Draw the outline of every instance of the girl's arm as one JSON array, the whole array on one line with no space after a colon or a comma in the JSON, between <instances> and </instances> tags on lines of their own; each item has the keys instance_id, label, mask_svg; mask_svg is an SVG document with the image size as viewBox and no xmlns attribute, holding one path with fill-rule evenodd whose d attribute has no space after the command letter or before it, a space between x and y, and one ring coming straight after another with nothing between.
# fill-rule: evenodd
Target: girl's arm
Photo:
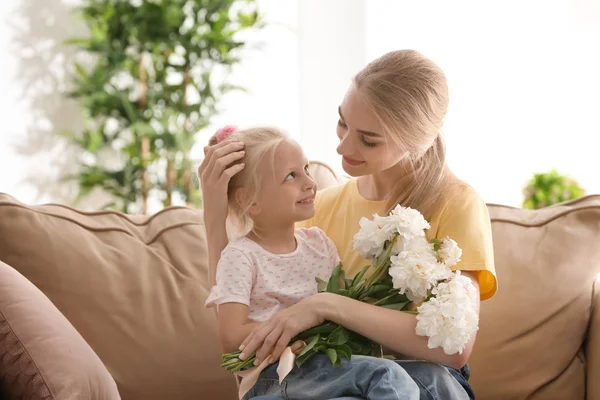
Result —
<instances>
[{"instance_id":1,"label":"girl's arm","mask_svg":"<svg viewBox=\"0 0 600 400\"><path fill-rule=\"evenodd\" d=\"M226 303L219 306L218 316L219 334L221 345L224 353L228 353L238 351L241 344L244 340L260 323L254 322L248 320L248 306L238 303Z\"/></svg>"},{"instance_id":2,"label":"girl's arm","mask_svg":"<svg viewBox=\"0 0 600 400\"><path fill-rule=\"evenodd\" d=\"M320 293L304 300L291 307L280 312L268 321L256 327L242 344L244 355L249 355L261 348L257 353L257 359L260 364L273 348L272 360L277 360L291 339L298 334L327 320L332 321L360 334L396 352L410 357L460 368L466 363L471 353L475 339L474 334L462 354L447 355L441 348L429 349L427 345L428 338L415 334L416 320L415 315L375 306L345 297L329 293ZM477 289L477 279L473 273L463 270L462 274L470 277Z\"/></svg>"}]
</instances>

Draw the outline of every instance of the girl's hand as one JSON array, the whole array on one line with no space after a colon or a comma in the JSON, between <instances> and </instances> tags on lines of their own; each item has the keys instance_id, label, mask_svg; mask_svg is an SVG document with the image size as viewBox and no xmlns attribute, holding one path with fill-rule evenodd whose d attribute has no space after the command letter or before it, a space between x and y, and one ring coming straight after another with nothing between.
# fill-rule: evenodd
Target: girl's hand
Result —
<instances>
[{"instance_id":1,"label":"girl's hand","mask_svg":"<svg viewBox=\"0 0 600 400\"><path fill-rule=\"evenodd\" d=\"M256 364L259 365L270 353L272 363L278 360L282 352L286 348L293 337L306 330L316 326L324 322L324 318L321 311L323 303L321 294L317 294L307 298L288 308L279 312L268 320L257 326L243 342L240 347L242 354L240 358L244 359L248 356L256 352Z\"/></svg>"},{"instance_id":2,"label":"girl's hand","mask_svg":"<svg viewBox=\"0 0 600 400\"><path fill-rule=\"evenodd\" d=\"M241 159L244 155L243 149L244 145L243 142L234 142L225 140L213 146L205 147L205 157L198 170L201 183L203 206L206 216L210 216L211 219L224 222L227 216L227 190L230 179L244 168L244 164L242 163L231 166L232 163Z\"/></svg>"}]
</instances>

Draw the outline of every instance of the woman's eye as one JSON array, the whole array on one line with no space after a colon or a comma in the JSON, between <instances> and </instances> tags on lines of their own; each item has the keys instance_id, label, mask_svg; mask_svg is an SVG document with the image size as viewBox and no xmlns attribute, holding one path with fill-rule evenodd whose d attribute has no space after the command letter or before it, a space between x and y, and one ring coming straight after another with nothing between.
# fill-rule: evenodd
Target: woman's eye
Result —
<instances>
[{"instance_id":1,"label":"woman's eye","mask_svg":"<svg viewBox=\"0 0 600 400\"><path fill-rule=\"evenodd\" d=\"M376 147L378 143L375 143L366 141L364 137L361 137L361 141L365 146L370 147Z\"/></svg>"},{"instance_id":2,"label":"woman's eye","mask_svg":"<svg viewBox=\"0 0 600 400\"><path fill-rule=\"evenodd\" d=\"M296 174L293 172L289 174L288 174L285 179L285 181L287 181L291 179L295 178Z\"/></svg>"},{"instance_id":3,"label":"woman's eye","mask_svg":"<svg viewBox=\"0 0 600 400\"><path fill-rule=\"evenodd\" d=\"M305 172L309 175L310 175L309 165L306 165L304 168Z\"/></svg>"},{"instance_id":4,"label":"woman's eye","mask_svg":"<svg viewBox=\"0 0 600 400\"><path fill-rule=\"evenodd\" d=\"M346 125L342 120L338 120L337 125L341 127L346 127Z\"/></svg>"}]
</instances>

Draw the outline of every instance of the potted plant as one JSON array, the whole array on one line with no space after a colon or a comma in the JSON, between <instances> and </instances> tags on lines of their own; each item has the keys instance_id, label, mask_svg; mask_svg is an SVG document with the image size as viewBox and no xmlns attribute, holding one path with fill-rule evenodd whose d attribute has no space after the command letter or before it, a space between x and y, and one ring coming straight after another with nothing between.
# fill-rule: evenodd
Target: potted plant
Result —
<instances>
[{"instance_id":1,"label":"potted plant","mask_svg":"<svg viewBox=\"0 0 600 400\"><path fill-rule=\"evenodd\" d=\"M580 187L578 183L568 176L560 174L556 170L552 170L544 173L537 173L532 177L523 190L524 195L523 208L532 209L537 209L578 198L584 195L584 190Z\"/></svg>"},{"instance_id":2,"label":"potted plant","mask_svg":"<svg viewBox=\"0 0 600 400\"><path fill-rule=\"evenodd\" d=\"M79 63L75 64L74 88L68 95L78 101L84 111L85 123L82 132L62 132L81 149L77 173L65 179L76 179L79 185L78 200L98 188L109 193L114 200L105 207L129 213L148 213L149 198L159 199L165 207L173 204L175 198L186 204L199 206L201 201L190 154L197 133L204 128L218 111L218 102L226 92L240 88L226 81L230 67L240 62L241 52L249 44L240 38L240 32L263 26L254 0L84 0L77 11L89 29L89 37L69 40L67 44L75 46L89 59L94 59L90 69Z\"/></svg>"}]
</instances>

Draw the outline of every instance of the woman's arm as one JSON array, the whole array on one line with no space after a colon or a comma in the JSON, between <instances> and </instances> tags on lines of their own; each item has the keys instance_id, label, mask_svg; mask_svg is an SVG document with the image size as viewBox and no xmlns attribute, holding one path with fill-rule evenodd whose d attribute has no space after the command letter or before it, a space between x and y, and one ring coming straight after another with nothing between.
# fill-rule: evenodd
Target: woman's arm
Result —
<instances>
[{"instance_id":1,"label":"woman's arm","mask_svg":"<svg viewBox=\"0 0 600 400\"><path fill-rule=\"evenodd\" d=\"M209 273L208 278L210 285L214 285L216 281L216 269L221 253L228 242L226 227L226 222L228 207L228 184L232 176L244 169L244 163L230 165L244 156L242 142L224 141L213 146L205 147L205 157L198 171L201 182L204 216L207 234Z\"/></svg>"},{"instance_id":2,"label":"woman's arm","mask_svg":"<svg viewBox=\"0 0 600 400\"><path fill-rule=\"evenodd\" d=\"M415 315L375 306L345 297L331 294L324 300L320 310L325 320L330 320L362 335L398 353L418 359L448 365L459 369L467 363L475 342L476 334L473 335L461 354L448 355L440 348L428 349L428 338L424 336L418 336L415 332L417 320ZM477 288L477 279L472 272L462 272L463 275L470 277ZM476 311L479 315L479 305Z\"/></svg>"},{"instance_id":3,"label":"woman's arm","mask_svg":"<svg viewBox=\"0 0 600 400\"><path fill-rule=\"evenodd\" d=\"M320 293L306 299L287 309L282 311L266 322L256 327L242 344L244 356L251 354L261 347L256 356L259 363L272 352L272 361L277 360L291 339L298 334L327 320L332 321L360 334L398 353L414 358L443 364L458 368L462 367L467 361L471 353L475 339L474 334L461 354L447 355L441 348L429 349L427 345L428 338L417 335L415 331L417 321L415 315L375 306L345 297L329 293ZM477 289L477 280L474 273L463 271L462 274L470 277Z\"/></svg>"}]
</instances>

